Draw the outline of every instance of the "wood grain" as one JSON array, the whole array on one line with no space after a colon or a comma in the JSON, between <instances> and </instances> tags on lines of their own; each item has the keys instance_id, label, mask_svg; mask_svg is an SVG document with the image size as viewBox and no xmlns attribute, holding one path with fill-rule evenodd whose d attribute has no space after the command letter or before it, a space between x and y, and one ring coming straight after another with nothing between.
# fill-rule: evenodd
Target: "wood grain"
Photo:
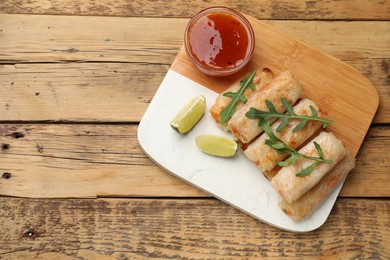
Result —
<instances>
[{"instance_id":1,"label":"wood grain","mask_svg":"<svg viewBox=\"0 0 390 260\"><path fill-rule=\"evenodd\" d=\"M152 163L141 150L138 144L136 132L137 127L132 125L24 125L9 125L0 127L2 145L8 147L1 150L1 174L9 173L0 179L0 194L4 195L28 197L86 197L109 196L196 196L204 194L171 176Z\"/></svg>"},{"instance_id":2,"label":"wood grain","mask_svg":"<svg viewBox=\"0 0 390 260\"><path fill-rule=\"evenodd\" d=\"M11 120L16 121L43 121L48 120L52 121L117 122L139 122L147 108L168 69L168 65L129 63L54 63L50 64L28 64L0 65L0 107L2 111L0 117L1 121Z\"/></svg>"},{"instance_id":3,"label":"wood grain","mask_svg":"<svg viewBox=\"0 0 390 260\"><path fill-rule=\"evenodd\" d=\"M258 259L267 256L276 258L355 259L390 259L390 207L388 199L339 198L328 220L319 230L305 234L296 234L282 231L262 223L214 199L165 173L146 158L139 148L136 138L137 124L182 44L182 34L189 17L202 8L216 4L226 5L260 19L282 19L265 22L351 65L367 76L377 89L381 98L379 110L372 126L358 155L358 165L348 178L342 191L341 196L388 197L389 142L390 102L390 52L389 1L375 0L299 0L265 1L235 0L224 1L112 0L87 1L69 0L1 0L0 5L0 123L0 194L13 196L56 197L85 197L108 196L153 197L148 199L133 198L117 199L36 199L0 197L0 259L134 259L157 258L186 259ZM43 120L56 124L33 124ZM57 121L68 121L64 125Z\"/></svg>"},{"instance_id":4,"label":"wood grain","mask_svg":"<svg viewBox=\"0 0 390 260\"><path fill-rule=\"evenodd\" d=\"M0 65L0 110L0 121L43 121L47 120L56 121L72 121L93 122L97 121L114 122L139 122L147 108L170 65L160 64L134 63L89 63L57 63ZM390 65L390 60L369 59L348 62L360 71L364 71L364 75L371 81L378 91L380 102L376 117L374 119L374 123L389 122L390 118L390 93L385 72L386 67ZM91 93L95 94L91 97L86 99ZM35 113L36 108L41 113Z\"/></svg>"},{"instance_id":5,"label":"wood grain","mask_svg":"<svg viewBox=\"0 0 390 260\"><path fill-rule=\"evenodd\" d=\"M0 58L1 62L47 62L70 61L99 61L165 63L170 64L173 60L183 43L184 28L190 19L173 18L95 17L67 16L33 15L18 15L0 14L1 29L0 34L2 38L0 45L2 50ZM360 59L389 58L390 29L387 22L377 21L369 21L365 22L357 21L350 22L340 21L335 22L313 21L263 21L268 24L308 44L342 60ZM260 37L257 44L261 43Z\"/></svg>"},{"instance_id":6,"label":"wood grain","mask_svg":"<svg viewBox=\"0 0 390 260\"><path fill-rule=\"evenodd\" d=\"M11 66L0 66L0 107L4 112L0 114L0 120L32 120L123 121L139 121L150 100L182 44L182 35L187 19L157 19L106 17L66 17L15 15L0 15L1 26L0 30L1 42L0 63L10 63ZM379 92L380 104L374 123L390 122L389 76L390 52L390 27L384 22L331 22L267 21L271 25L296 37L315 47L319 48L353 66L369 78ZM89 102L83 97L98 89L98 95ZM27 108L30 103L42 113L37 114ZM147 23L146 32L136 29ZM72 62L72 64L50 64L53 62ZM38 97L33 95L41 91L46 94ZM85 110L78 109L80 103L84 105ZM82 24L83 30L74 30ZM135 32L135 37L131 36L128 31ZM33 92L31 85L40 91ZM135 90L136 96L128 96ZM107 116L111 108L113 113ZM150 83L150 87L142 86ZM116 27L115 32L110 29ZM65 91L70 87L72 91ZM9 92L12 87L15 91Z\"/></svg>"},{"instance_id":7,"label":"wood grain","mask_svg":"<svg viewBox=\"0 0 390 260\"><path fill-rule=\"evenodd\" d=\"M287 0L281 1L265 0L255 4L249 0L231 0L229 1L217 0L211 2L199 0L188 1L170 0L153 1L149 0L111 0L89 1L65 0L3 0L0 4L0 12L9 13L67 15L121 16L165 17L190 17L196 12L204 8L217 5L221 5L230 7L253 16L259 19L298 19L305 20L310 19L314 20L321 19L338 20L342 19L349 20L353 19L358 20L389 20L390 5L388 2L377 0L368 1L364 0L330 0L326 1L316 0L312 1L304 0Z\"/></svg>"},{"instance_id":8,"label":"wood grain","mask_svg":"<svg viewBox=\"0 0 390 260\"><path fill-rule=\"evenodd\" d=\"M11 196L43 198L60 197L110 197L115 196L126 197L143 196L164 197L201 197L209 196L165 172L148 159L140 149L137 139L137 125L60 124L2 124L0 128L0 143L3 147L0 152L0 195ZM390 126L379 126L371 128L357 157L357 166L350 174L342 189L340 196L357 197L385 197L390 195L388 184L388 170L390 166L390 158L387 152L390 142Z\"/></svg>"},{"instance_id":9,"label":"wood grain","mask_svg":"<svg viewBox=\"0 0 390 260\"><path fill-rule=\"evenodd\" d=\"M93 62L99 61L124 62L171 63L172 58L176 55L178 46L182 45L182 32L186 23L186 19L158 19L111 17L89 17L67 16L61 17L53 16L11 15L1 14L0 19L2 25L0 47L2 51L0 57L3 63L34 62L86 61Z\"/></svg>"},{"instance_id":10,"label":"wood grain","mask_svg":"<svg viewBox=\"0 0 390 260\"><path fill-rule=\"evenodd\" d=\"M85 199L33 200L0 198L0 224L2 228L0 235L0 257L16 259L50 259L67 257L67 259L94 259L104 257L108 259L143 259L147 258L182 259L242 259L268 257L282 258L292 257L301 258L305 257L327 259L385 259L390 257L390 200L338 199L327 222L318 230L307 233L293 233L279 230L258 221L216 200L200 200L108 199L89 200Z\"/></svg>"}]
</instances>

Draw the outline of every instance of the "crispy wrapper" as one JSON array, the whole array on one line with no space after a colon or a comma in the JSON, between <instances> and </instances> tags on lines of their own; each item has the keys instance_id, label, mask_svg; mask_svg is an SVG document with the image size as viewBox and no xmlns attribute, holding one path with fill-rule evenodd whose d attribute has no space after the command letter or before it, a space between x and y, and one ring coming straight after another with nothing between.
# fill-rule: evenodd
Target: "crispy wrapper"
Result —
<instances>
[{"instance_id":1,"label":"crispy wrapper","mask_svg":"<svg viewBox=\"0 0 390 260\"><path fill-rule=\"evenodd\" d=\"M274 176L279 172L281 168L280 166L277 166L275 167L271 170L263 172L264 175L270 182Z\"/></svg>"},{"instance_id":2,"label":"crispy wrapper","mask_svg":"<svg viewBox=\"0 0 390 260\"><path fill-rule=\"evenodd\" d=\"M314 210L320 206L334 189L336 187L345 179L347 175L355 166L355 159L352 154L348 151L345 157L328 173L322 178L318 184L307 192L299 199L291 203L284 199L281 200L278 205L289 217L295 221L297 221L310 215Z\"/></svg>"},{"instance_id":3,"label":"crispy wrapper","mask_svg":"<svg viewBox=\"0 0 390 260\"><path fill-rule=\"evenodd\" d=\"M281 98L285 98L292 106L303 94L303 87L301 83L293 77L293 76L289 71L285 71L275 78L268 84L258 92L257 92L234 114L228 123L228 127L233 134L236 140L243 144L247 144L256 137L263 131L258 125L259 120L247 118L245 114L253 107L259 110L268 111L265 101L270 100L274 105L276 110L280 113L285 112L285 109L281 102Z\"/></svg>"},{"instance_id":4,"label":"crispy wrapper","mask_svg":"<svg viewBox=\"0 0 390 260\"><path fill-rule=\"evenodd\" d=\"M299 158L295 164L291 164L282 168L270 182L275 189L286 201L290 203L298 199L309 190L319 183L322 178L346 155L346 149L343 144L342 141L335 137L332 133L322 132L322 133L301 149L298 152L311 156L319 156L313 142L317 142L322 148L324 158L333 161L332 163L321 163L308 175L301 177L296 176L297 173L311 165L314 161L304 158Z\"/></svg>"},{"instance_id":5,"label":"crispy wrapper","mask_svg":"<svg viewBox=\"0 0 390 260\"><path fill-rule=\"evenodd\" d=\"M263 173L270 171L277 165L277 161L281 161L288 156L285 154L279 153L264 142L269 138L268 133L264 133L246 148L245 153L246 157L255 163ZM295 149L304 143L309 138L321 128L322 123L317 121L310 121L300 130L294 133L293 130L299 123L300 119L290 119L287 125L280 132L276 132L277 127L281 124L281 120L276 121L272 126L272 129L276 136L286 143L289 146ZM294 113L298 115L307 116L313 115L310 109L311 105L317 112L318 117L322 118L324 114L313 101L307 99L303 99L296 105L293 108Z\"/></svg>"},{"instance_id":6,"label":"crispy wrapper","mask_svg":"<svg viewBox=\"0 0 390 260\"><path fill-rule=\"evenodd\" d=\"M239 81L231 86L218 96L209 111L211 115L222 129L228 130L227 123L220 124L220 118L221 120L220 112L227 107L230 103L232 99L229 97L225 97L224 94L228 92L235 92L239 91L240 87ZM260 71L256 71L256 75L254 77L252 81L255 87L254 91L248 88L244 91L245 98L249 99L257 92L259 91L271 81L274 77L274 76L271 70L266 68ZM236 106L236 111L243 105L240 101Z\"/></svg>"}]
</instances>

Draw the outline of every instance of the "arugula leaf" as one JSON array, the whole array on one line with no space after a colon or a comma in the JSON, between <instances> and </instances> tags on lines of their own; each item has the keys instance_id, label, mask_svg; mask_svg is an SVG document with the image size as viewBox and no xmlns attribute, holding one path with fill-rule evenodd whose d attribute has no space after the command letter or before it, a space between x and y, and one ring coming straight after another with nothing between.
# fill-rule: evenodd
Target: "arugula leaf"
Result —
<instances>
[{"instance_id":1,"label":"arugula leaf","mask_svg":"<svg viewBox=\"0 0 390 260\"><path fill-rule=\"evenodd\" d=\"M286 126L289 119L299 119L300 121L298 125L293 129L293 132L296 132L300 130L310 121L317 121L322 122L324 128L329 125L333 121L319 118L317 113L314 107L310 106L310 111L311 109L312 115L308 116L299 115L295 114L292 107L289 103L286 98L281 98L282 105L284 106L287 112L285 113L278 113L275 108L274 104L268 100L265 101L267 107L268 107L269 111L262 111L252 107L250 109L246 114L247 117L253 119L264 119L268 121L272 119L276 119L277 118L281 119L281 123L275 131L279 132Z\"/></svg>"},{"instance_id":2,"label":"arugula leaf","mask_svg":"<svg viewBox=\"0 0 390 260\"><path fill-rule=\"evenodd\" d=\"M318 154L318 157L310 156L301 153L290 147L274 134L268 120L261 119L259 124L263 129L265 133L267 133L270 139L265 140L265 143L275 150L278 153L282 153L286 154L290 156L284 161L278 161L276 164L282 167L287 166L291 164L295 164L299 158L304 158L309 159L314 161L314 163L304 169L295 175L299 177L303 177L310 174L314 169L317 166L322 162L327 163L332 163L333 161L325 159L324 160L322 148L318 143L314 141L313 143Z\"/></svg>"},{"instance_id":3,"label":"arugula leaf","mask_svg":"<svg viewBox=\"0 0 390 260\"><path fill-rule=\"evenodd\" d=\"M285 129L285 127L288 123L288 118L285 118L281 119L281 122L277 128L276 127L276 132L280 132L284 127Z\"/></svg>"},{"instance_id":4,"label":"arugula leaf","mask_svg":"<svg viewBox=\"0 0 390 260\"><path fill-rule=\"evenodd\" d=\"M298 177L303 177L309 175L320 162L319 161L315 161L315 162L306 168L305 168L295 175Z\"/></svg>"},{"instance_id":5,"label":"arugula leaf","mask_svg":"<svg viewBox=\"0 0 390 260\"><path fill-rule=\"evenodd\" d=\"M273 104L270 100L267 99L265 102L270 112L274 113L278 113L277 112Z\"/></svg>"},{"instance_id":6,"label":"arugula leaf","mask_svg":"<svg viewBox=\"0 0 390 260\"><path fill-rule=\"evenodd\" d=\"M315 167L319 165L320 161L315 161L315 162L298 173L297 172L296 176L301 177L303 177L310 174L314 169ZM320 159L324 159L323 156L323 152L321 147L318 143L314 141L313 143L317 151L318 155Z\"/></svg>"},{"instance_id":7,"label":"arugula leaf","mask_svg":"<svg viewBox=\"0 0 390 260\"><path fill-rule=\"evenodd\" d=\"M309 106L312 113L312 116L316 118L317 116L318 118L317 112L313 106L311 105Z\"/></svg>"},{"instance_id":8,"label":"arugula leaf","mask_svg":"<svg viewBox=\"0 0 390 260\"><path fill-rule=\"evenodd\" d=\"M286 100L288 99L282 98L281 97L281 101L283 105L286 109L289 114L294 115L295 115L295 112L294 114L293 109L289 102Z\"/></svg>"},{"instance_id":9,"label":"arugula leaf","mask_svg":"<svg viewBox=\"0 0 390 260\"><path fill-rule=\"evenodd\" d=\"M291 156L284 161L278 161L277 164L282 167L287 166L291 164L295 164L298 159L301 158L300 154L296 154L294 152Z\"/></svg>"},{"instance_id":10,"label":"arugula leaf","mask_svg":"<svg viewBox=\"0 0 390 260\"><path fill-rule=\"evenodd\" d=\"M224 94L224 96L232 98L232 99L228 106L220 112L221 118L220 123L223 124L225 123L232 117L236 110L237 103L239 102L246 103L247 99L244 94L244 92L249 86L252 90L256 89L252 82L254 76L256 72L256 70L252 71L250 75L243 79L240 83L240 88L238 92L228 92Z\"/></svg>"},{"instance_id":11,"label":"arugula leaf","mask_svg":"<svg viewBox=\"0 0 390 260\"><path fill-rule=\"evenodd\" d=\"M252 73L240 81L240 86L242 87L245 83L246 82L249 80L249 86L252 91L255 91L255 85L253 84L253 80L254 74L252 77L251 74L256 72L254 71L252 71Z\"/></svg>"},{"instance_id":12,"label":"arugula leaf","mask_svg":"<svg viewBox=\"0 0 390 260\"><path fill-rule=\"evenodd\" d=\"M306 119L301 119L300 123L295 127L294 126L293 132L297 132L303 128L307 123L308 120Z\"/></svg>"},{"instance_id":13,"label":"arugula leaf","mask_svg":"<svg viewBox=\"0 0 390 260\"><path fill-rule=\"evenodd\" d=\"M323 158L323 153L322 149L318 143L314 141L315 142L313 142L318 154L320 158Z\"/></svg>"}]
</instances>

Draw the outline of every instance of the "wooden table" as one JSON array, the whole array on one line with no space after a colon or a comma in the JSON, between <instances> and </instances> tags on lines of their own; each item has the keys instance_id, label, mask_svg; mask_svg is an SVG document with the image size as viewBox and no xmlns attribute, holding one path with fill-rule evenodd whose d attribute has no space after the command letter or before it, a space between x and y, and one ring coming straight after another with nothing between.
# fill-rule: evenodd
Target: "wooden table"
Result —
<instances>
[{"instance_id":1,"label":"wooden table","mask_svg":"<svg viewBox=\"0 0 390 260\"><path fill-rule=\"evenodd\" d=\"M350 174L328 220L321 228L309 233L294 233L280 230L258 221L171 176L148 159L140 149L137 139L137 126L183 42L184 27L193 13L212 4L199 0L190 1L112 0L90 1L60 0L1 0L0 5L0 162L0 258L11 259L112 259L170 258L175 259L240 259L265 257L297 257L361 259L384 259L390 257L390 98L390 2L378 0L284 1L265 0L260 3L250 0L214 1L212 5L226 5L261 20L353 66L367 77L377 89L380 97L379 109L357 157L357 166Z\"/></svg>"}]
</instances>

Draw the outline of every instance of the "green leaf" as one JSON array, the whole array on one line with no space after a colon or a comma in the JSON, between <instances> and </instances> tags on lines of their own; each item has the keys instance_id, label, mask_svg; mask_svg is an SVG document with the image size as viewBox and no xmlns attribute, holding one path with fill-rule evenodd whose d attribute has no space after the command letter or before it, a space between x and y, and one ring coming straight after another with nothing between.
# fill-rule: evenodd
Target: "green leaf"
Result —
<instances>
[{"instance_id":1,"label":"green leaf","mask_svg":"<svg viewBox=\"0 0 390 260\"><path fill-rule=\"evenodd\" d=\"M248 76L241 80L240 83L241 88L245 83L251 76L252 75L248 75ZM253 92L255 89L255 85L254 85L252 80L250 80L249 87Z\"/></svg>"},{"instance_id":2,"label":"green leaf","mask_svg":"<svg viewBox=\"0 0 390 260\"><path fill-rule=\"evenodd\" d=\"M281 101L283 105L286 109L289 115L295 115L295 112L294 114L293 109L289 102L288 103L287 99L283 98L281 98Z\"/></svg>"},{"instance_id":3,"label":"green leaf","mask_svg":"<svg viewBox=\"0 0 390 260\"><path fill-rule=\"evenodd\" d=\"M291 160L293 164L295 164L297 160L301 158L300 154L299 153L295 153L290 157L290 161Z\"/></svg>"},{"instance_id":4,"label":"green leaf","mask_svg":"<svg viewBox=\"0 0 390 260\"><path fill-rule=\"evenodd\" d=\"M233 98L234 97L236 93L232 92L227 92L222 95L228 97Z\"/></svg>"},{"instance_id":5,"label":"green leaf","mask_svg":"<svg viewBox=\"0 0 390 260\"><path fill-rule=\"evenodd\" d=\"M276 150L281 150L279 149L285 148L285 144L283 143L279 143L281 142L277 143L274 143L270 145L270 146Z\"/></svg>"},{"instance_id":6,"label":"green leaf","mask_svg":"<svg viewBox=\"0 0 390 260\"><path fill-rule=\"evenodd\" d=\"M295 175L298 177L304 177L310 174L314 169L314 168L318 166L319 162L317 161L314 162L314 163L309 166L298 173Z\"/></svg>"},{"instance_id":7,"label":"green leaf","mask_svg":"<svg viewBox=\"0 0 390 260\"><path fill-rule=\"evenodd\" d=\"M265 102L267 107L268 107L269 111L273 113L277 113L277 112L273 104L270 100L267 99Z\"/></svg>"},{"instance_id":8,"label":"green leaf","mask_svg":"<svg viewBox=\"0 0 390 260\"><path fill-rule=\"evenodd\" d=\"M223 96L230 97L230 98L234 98L236 95L236 93L232 92L227 92L223 94ZM242 103L246 103L247 102L247 98L243 95L238 98L240 102L241 101Z\"/></svg>"},{"instance_id":9,"label":"green leaf","mask_svg":"<svg viewBox=\"0 0 390 260\"><path fill-rule=\"evenodd\" d=\"M232 98L232 99L228 106L220 112L221 118L220 123L223 124L227 122L233 115L235 113L238 102L242 102L243 103L247 102L247 98L244 95L244 91L249 87L253 90L254 90L254 86L252 82L254 76L256 72L254 69L250 75L240 82L240 87L239 91L235 93L229 92L224 94L224 96L226 96Z\"/></svg>"},{"instance_id":10,"label":"green leaf","mask_svg":"<svg viewBox=\"0 0 390 260\"><path fill-rule=\"evenodd\" d=\"M296 126L295 127L293 130L293 132L297 132L303 128L307 123L307 119L301 119L300 123Z\"/></svg>"},{"instance_id":11,"label":"green leaf","mask_svg":"<svg viewBox=\"0 0 390 260\"><path fill-rule=\"evenodd\" d=\"M277 164L282 167L283 167L287 166L291 164L295 164L298 159L301 158L298 154L292 154L289 158L284 161L278 161Z\"/></svg>"},{"instance_id":12,"label":"green leaf","mask_svg":"<svg viewBox=\"0 0 390 260\"><path fill-rule=\"evenodd\" d=\"M281 167L284 167L289 165L290 163L289 164L288 160L284 160L286 161L277 161L277 165Z\"/></svg>"},{"instance_id":13,"label":"green leaf","mask_svg":"<svg viewBox=\"0 0 390 260\"><path fill-rule=\"evenodd\" d=\"M332 121L328 122L323 122L323 128L326 128Z\"/></svg>"},{"instance_id":14,"label":"green leaf","mask_svg":"<svg viewBox=\"0 0 390 260\"><path fill-rule=\"evenodd\" d=\"M280 142L284 142L278 138L273 132L271 127L268 121L264 120L260 120L259 124L268 135L270 136L271 140Z\"/></svg>"},{"instance_id":15,"label":"green leaf","mask_svg":"<svg viewBox=\"0 0 390 260\"><path fill-rule=\"evenodd\" d=\"M314 141L315 142L313 142L319 156L319 158L323 159L323 152L321 147L318 143Z\"/></svg>"},{"instance_id":16,"label":"green leaf","mask_svg":"<svg viewBox=\"0 0 390 260\"><path fill-rule=\"evenodd\" d=\"M259 112L262 112L260 111L255 108L251 107L247 113L246 112L246 117L251 118L249 119L254 119L256 118L256 114Z\"/></svg>"},{"instance_id":17,"label":"green leaf","mask_svg":"<svg viewBox=\"0 0 390 260\"><path fill-rule=\"evenodd\" d=\"M317 118L318 117L317 113L315 109L311 104L310 106L309 106L312 113L312 117Z\"/></svg>"},{"instance_id":18,"label":"green leaf","mask_svg":"<svg viewBox=\"0 0 390 260\"><path fill-rule=\"evenodd\" d=\"M285 98L281 98L281 102L286 109L288 113L278 113L275 108L274 104L269 100L265 101L267 107L270 111L263 111L256 109L250 109L250 113L245 114L247 117L253 119L265 119L268 121L272 119L277 118L282 119L287 118L287 120L292 119L297 119L301 121L299 123L293 131L296 132L306 125L308 121L317 121L322 122L324 128L328 126L332 121L327 119L319 118L317 113L314 108L315 107L310 106L311 112L312 110L312 115L310 116L299 115L295 114L292 107ZM279 131L284 128L282 126Z\"/></svg>"},{"instance_id":19,"label":"green leaf","mask_svg":"<svg viewBox=\"0 0 390 260\"><path fill-rule=\"evenodd\" d=\"M239 101L240 101L245 104L247 102L247 98L243 95L239 97Z\"/></svg>"},{"instance_id":20,"label":"green leaf","mask_svg":"<svg viewBox=\"0 0 390 260\"><path fill-rule=\"evenodd\" d=\"M276 132L280 132L281 130L285 128L288 123L288 118L283 118L281 121L281 122L277 128L276 127Z\"/></svg>"},{"instance_id":21,"label":"green leaf","mask_svg":"<svg viewBox=\"0 0 390 260\"><path fill-rule=\"evenodd\" d=\"M255 108L251 107L246 114L247 117L253 119L259 119L259 126L263 128L264 132L268 134L269 138L264 142L278 153L282 153L290 156L284 161L278 161L277 163L281 168L296 163L298 159L305 158L313 161L313 163L308 167L296 174L296 176L302 177L311 173L320 162L328 163L332 163L331 159L326 161L323 157L323 150L317 142L313 142L318 154L318 157L303 154L290 147L279 138L275 134L273 131L269 121L276 117L280 118L281 124L277 127L276 131L281 130L286 126L290 118L296 118L301 119L299 123L293 130L294 132L299 130L306 125L309 120L314 120L323 122L323 124L328 124L332 121L318 118L316 111L311 108L312 112L312 116L300 116L293 113L291 105L285 100L281 99L282 104L286 107L287 114L277 113L275 108L271 101L267 100L265 102L270 111L261 111Z\"/></svg>"}]
</instances>

